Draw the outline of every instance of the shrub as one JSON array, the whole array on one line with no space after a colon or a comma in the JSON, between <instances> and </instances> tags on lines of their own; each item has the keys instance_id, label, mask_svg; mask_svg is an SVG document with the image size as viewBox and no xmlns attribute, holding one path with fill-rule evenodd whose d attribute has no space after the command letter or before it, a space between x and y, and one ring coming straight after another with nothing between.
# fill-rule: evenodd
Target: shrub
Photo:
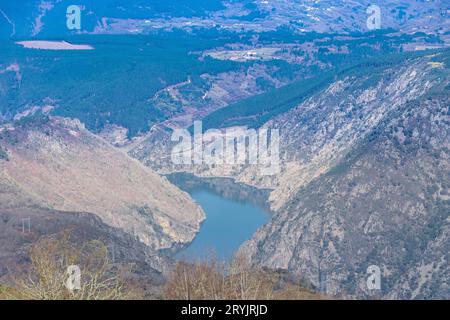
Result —
<instances>
[{"instance_id":1,"label":"shrub","mask_svg":"<svg viewBox=\"0 0 450 320\"><path fill-rule=\"evenodd\" d=\"M295 283L291 281L285 282L282 278L282 274L272 271L266 270L252 266L244 256L238 256L229 263L219 261L213 258L207 261L189 262L182 261L177 263L164 288L164 295L166 299L171 300L257 300L280 299L322 299L323 297L307 289L299 283Z\"/></svg>"},{"instance_id":2,"label":"shrub","mask_svg":"<svg viewBox=\"0 0 450 320\"><path fill-rule=\"evenodd\" d=\"M90 241L85 243L79 248L71 243L67 232L57 239L50 237L44 237L34 244L30 251L31 266L25 275L15 280L15 285L11 287L0 287L0 299L27 300L112 300L134 298L139 298L140 296L137 290L128 287L123 278L125 268L115 268L109 263L107 249L105 245L99 241ZM79 265L81 272L81 289L70 291L65 286L68 277L67 268L72 265Z\"/></svg>"}]
</instances>

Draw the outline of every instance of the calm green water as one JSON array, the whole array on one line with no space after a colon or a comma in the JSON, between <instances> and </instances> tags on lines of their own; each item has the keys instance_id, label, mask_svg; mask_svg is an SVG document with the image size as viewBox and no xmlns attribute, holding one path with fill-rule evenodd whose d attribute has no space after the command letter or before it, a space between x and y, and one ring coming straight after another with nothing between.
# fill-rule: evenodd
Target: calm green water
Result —
<instances>
[{"instance_id":1,"label":"calm green water","mask_svg":"<svg viewBox=\"0 0 450 320\"><path fill-rule=\"evenodd\" d=\"M177 257L189 260L214 256L220 259L227 260L231 258L236 251L246 240L250 239L257 229L267 222L270 217L270 213L265 207L265 202L266 196L259 191L246 187L232 183L228 180L218 179L214 179L214 183L202 179L198 179L194 182L185 177L186 180L182 182L178 179L168 178L189 193L194 200L202 207L206 214L206 219L202 225L200 231L192 243L187 247L177 254Z\"/></svg>"}]
</instances>

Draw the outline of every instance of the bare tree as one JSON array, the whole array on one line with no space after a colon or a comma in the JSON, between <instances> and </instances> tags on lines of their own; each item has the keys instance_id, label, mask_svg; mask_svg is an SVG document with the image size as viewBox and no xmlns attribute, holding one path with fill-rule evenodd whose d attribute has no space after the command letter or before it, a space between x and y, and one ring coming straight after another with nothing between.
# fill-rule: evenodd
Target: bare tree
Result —
<instances>
[{"instance_id":1,"label":"bare tree","mask_svg":"<svg viewBox=\"0 0 450 320\"><path fill-rule=\"evenodd\" d=\"M69 232L65 232L57 237L44 237L34 244L30 251L31 266L27 274L16 280L14 288L3 289L3 297L13 299L65 300L69 299L82 300L109 300L133 298L139 298L140 296L137 290L126 285L123 276L127 270L124 266L117 267L109 263L107 247L101 241L88 241L78 248L70 239ZM68 289L66 284L69 276L67 272L69 266L79 266L80 272L80 287Z\"/></svg>"},{"instance_id":2,"label":"bare tree","mask_svg":"<svg viewBox=\"0 0 450 320\"><path fill-rule=\"evenodd\" d=\"M282 282L279 274L275 272L254 267L244 256L236 256L231 262L225 263L213 258L203 261L192 262L192 263L182 261L177 263L164 288L164 295L166 299L173 300L250 300L287 299L323 299L324 297L304 287L300 283Z\"/></svg>"}]
</instances>

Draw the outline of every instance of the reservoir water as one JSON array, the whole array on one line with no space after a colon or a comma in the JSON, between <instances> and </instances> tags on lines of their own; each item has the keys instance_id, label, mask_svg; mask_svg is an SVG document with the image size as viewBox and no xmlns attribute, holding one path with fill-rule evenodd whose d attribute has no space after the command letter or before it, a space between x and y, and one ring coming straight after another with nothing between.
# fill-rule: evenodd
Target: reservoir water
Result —
<instances>
[{"instance_id":1,"label":"reservoir water","mask_svg":"<svg viewBox=\"0 0 450 320\"><path fill-rule=\"evenodd\" d=\"M199 232L192 243L178 253L175 257L188 260L202 259L212 256L222 260L229 260L241 245L253 235L259 227L268 222L270 215L267 205L268 190L261 190L240 184L236 184L231 179L217 178L199 178L186 174L174 174L168 176L169 180L190 194L193 199L202 207L206 214L206 219L203 223Z\"/></svg>"}]
</instances>

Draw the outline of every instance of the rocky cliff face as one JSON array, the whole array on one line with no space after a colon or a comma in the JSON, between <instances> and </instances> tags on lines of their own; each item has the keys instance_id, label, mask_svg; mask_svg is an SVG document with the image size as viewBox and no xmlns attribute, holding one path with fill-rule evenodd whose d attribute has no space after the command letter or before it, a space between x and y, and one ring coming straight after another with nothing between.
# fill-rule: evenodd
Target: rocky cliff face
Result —
<instances>
[{"instance_id":1,"label":"rocky cliff face","mask_svg":"<svg viewBox=\"0 0 450 320\"><path fill-rule=\"evenodd\" d=\"M0 135L0 143L2 150L6 150L7 158L0 160L0 208L26 208L35 207L74 212L87 212L97 215L108 226L120 229L134 236L153 249L165 249L177 244L183 244L191 241L198 230L205 213L193 202L189 196L149 169L86 130L79 122L60 118L48 119L44 116L30 116L12 125L2 128Z\"/></svg>"},{"instance_id":2,"label":"rocky cliff face","mask_svg":"<svg viewBox=\"0 0 450 320\"><path fill-rule=\"evenodd\" d=\"M278 209L296 193L298 189L304 186L339 163L348 152L374 131L380 123L394 111L408 103L422 98L443 80L439 77L442 69L433 67L431 56L418 59L411 59L390 67L379 69L363 68L356 75L346 75L331 85L326 90L315 95L293 110L274 119L264 126L271 128L281 128L281 146L284 168L282 172L271 184L275 189L271 196L272 205L274 209ZM249 176L247 173L240 176Z\"/></svg>"},{"instance_id":3,"label":"rocky cliff face","mask_svg":"<svg viewBox=\"0 0 450 320\"><path fill-rule=\"evenodd\" d=\"M286 195L272 221L258 231L252 239L241 250L251 256L254 263L272 268L288 269L309 279L314 285L332 295L342 294L361 297L416 298L449 298L449 262L450 242L448 235L450 206L450 164L449 61L447 53L437 57L427 57L407 62L385 73L380 81L367 88L361 87L366 77L336 83L323 94L280 118L291 133L286 139L299 150L289 154L302 160L296 162L299 174L291 173L279 180L288 179L272 195ZM381 291L368 291L366 270L372 264L381 268Z\"/></svg>"}]
</instances>

